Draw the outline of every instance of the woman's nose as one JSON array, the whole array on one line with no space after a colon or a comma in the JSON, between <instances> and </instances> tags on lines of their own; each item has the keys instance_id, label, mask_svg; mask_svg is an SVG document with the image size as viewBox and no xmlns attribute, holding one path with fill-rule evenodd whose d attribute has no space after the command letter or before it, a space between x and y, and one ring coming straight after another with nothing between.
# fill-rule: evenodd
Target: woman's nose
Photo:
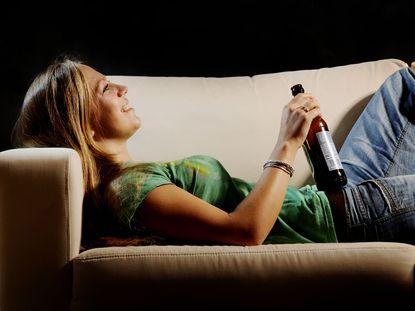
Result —
<instances>
[{"instance_id":1,"label":"woman's nose","mask_svg":"<svg viewBox=\"0 0 415 311\"><path fill-rule=\"evenodd\" d=\"M128 87L123 85L119 85L119 92L121 95L121 96L125 95L128 91Z\"/></svg>"}]
</instances>

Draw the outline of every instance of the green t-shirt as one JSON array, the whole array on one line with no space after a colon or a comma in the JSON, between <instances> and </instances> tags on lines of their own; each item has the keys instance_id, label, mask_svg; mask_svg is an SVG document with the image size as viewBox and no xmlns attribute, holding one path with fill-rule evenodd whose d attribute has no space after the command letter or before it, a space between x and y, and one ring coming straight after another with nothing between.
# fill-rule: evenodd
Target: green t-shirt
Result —
<instances>
[{"instance_id":1,"label":"green t-shirt","mask_svg":"<svg viewBox=\"0 0 415 311\"><path fill-rule=\"evenodd\" d=\"M235 177L231 177L219 161L211 157L203 155L196 155L172 162L152 163L133 167L114 180L111 184L112 193L116 194L116 200L118 207L115 212L121 226L125 229L133 232L140 230L138 223L140 205L150 191L161 185L174 184L213 205L228 212L232 212L236 207L249 193L255 184ZM323 242L337 242L331 211L328 200L324 192L318 191L315 186L305 186L299 189L289 186L278 218L265 243L300 243Z\"/></svg>"}]
</instances>

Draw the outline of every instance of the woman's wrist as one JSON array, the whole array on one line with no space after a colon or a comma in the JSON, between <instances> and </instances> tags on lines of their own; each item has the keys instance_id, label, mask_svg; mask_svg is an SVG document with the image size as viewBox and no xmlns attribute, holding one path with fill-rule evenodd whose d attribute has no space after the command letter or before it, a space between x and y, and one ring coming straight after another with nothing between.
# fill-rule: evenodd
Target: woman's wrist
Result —
<instances>
[{"instance_id":1,"label":"woman's wrist","mask_svg":"<svg viewBox=\"0 0 415 311\"><path fill-rule=\"evenodd\" d=\"M291 178L293 176L294 172L294 171L293 167L289 164L283 161L275 160L268 160L268 161L264 163L263 168L264 170L268 168L276 168L281 170L288 174Z\"/></svg>"},{"instance_id":2,"label":"woman's wrist","mask_svg":"<svg viewBox=\"0 0 415 311\"><path fill-rule=\"evenodd\" d=\"M278 143L275 147L270 156L268 160L275 160L282 161L291 165L293 164L296 154L298 151L298 147L288 142L284 142L282 143Z\"/></svg>"}]
</instances>

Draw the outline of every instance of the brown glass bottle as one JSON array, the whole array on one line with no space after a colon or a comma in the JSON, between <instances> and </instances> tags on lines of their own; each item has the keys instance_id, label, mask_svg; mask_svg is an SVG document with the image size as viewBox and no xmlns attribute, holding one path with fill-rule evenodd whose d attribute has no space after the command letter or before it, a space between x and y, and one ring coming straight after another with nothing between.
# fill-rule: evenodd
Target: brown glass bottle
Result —
<instances>
[{"instance_id":1,"label":"brown glass bottle","mask_svg":"<svg viewBox=\"0 0 415 311\"><path fill-rule=\"evenodd\" d=\"M305 152L310 166L313 177L319 190L327 191L340 189L347 184L347 178L339 158L337 150L333 142L332 137L329 131L327 124L324 119L320 117L316 117L311 123L310 128L303 146ZM301 84L297 84L291 87L291 90L293 97L299 93L304 93L304 90Z\"/></svg>"}]
</instances>

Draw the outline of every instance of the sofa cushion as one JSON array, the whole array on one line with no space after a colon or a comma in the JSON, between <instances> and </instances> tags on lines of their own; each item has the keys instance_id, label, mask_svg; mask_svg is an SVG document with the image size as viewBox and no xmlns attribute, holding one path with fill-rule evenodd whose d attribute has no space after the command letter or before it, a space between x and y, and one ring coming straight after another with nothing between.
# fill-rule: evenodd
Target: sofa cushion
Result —
<instances>
[{"instance_id":1,"label":"sofa cushion","mask_svg":"<svg viewBox=\"0 0 415 311\"><path fill-rule=\"evenodd\" d=\"M154 77L132 76L109 76L110 80L129 86L128 98L142 119L142 128L129 142L131 154L135 159L145 161L161 161L174 160L196 154L207 154L219 159L232 175L251 181L256 181L262 170L262 164L267 160L278 135L280 117L282 108L291 98L290 88L293 84L302 83L306 91L314 94L320 102L323 114L332 133L335 144L340 148L347 133L372 94L389 75L398 69L409 66L404 62L395 58L321 69L262 74L251 77ZM312 181L309 168L302 150L298 155L295 164L296 171L292 179L292 184L299 186Z\"/></svg>"},{"instance_id":2,"label":"sofa cushion","mask_svg":"<svg viewBox=\"0 0 415 311\"><path fill-rule=\"evenodd\" d=\"M74 283L73 302L76 310L96 309L103 306L121 307L124 303L127 306L177 307L190 307L194 304L194 310L200 309L202 301L204 307L229 305L233 307L294 305L298 307L303 306L323 306L344 301L344 305L377 304L393 305L406 303L413 297L414 283L413 275L415 252L415 248L410 245L397 243L372 243L267 245L243 247L239 246L162 246L116 247L93 249L80 254L73 262Z\"/></svg>"}]
</instances>

